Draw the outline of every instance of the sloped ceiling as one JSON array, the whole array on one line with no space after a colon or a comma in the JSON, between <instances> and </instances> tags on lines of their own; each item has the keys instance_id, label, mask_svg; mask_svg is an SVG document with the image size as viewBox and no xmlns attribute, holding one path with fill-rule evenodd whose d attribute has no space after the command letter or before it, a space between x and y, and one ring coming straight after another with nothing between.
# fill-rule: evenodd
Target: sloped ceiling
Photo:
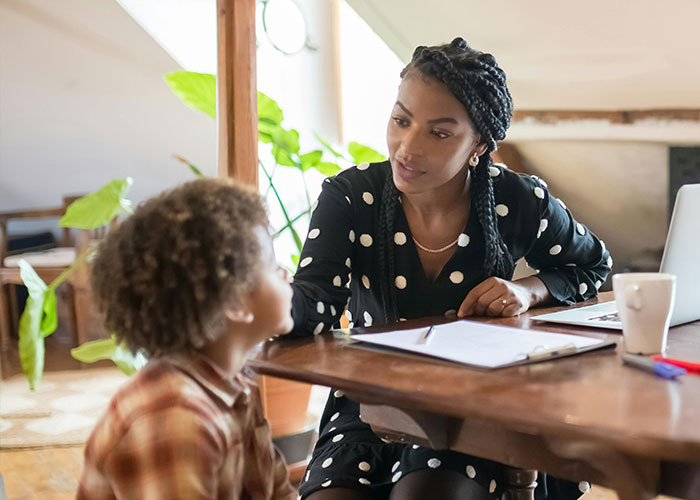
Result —
<instances>
[{"instance_id":1,"label":"sloped ceiling","mask_svg":"<svg viewBox=\"0 0 700 500\"><path fill-rule=\"evenodd\" d=\"M556 109L603 110L673 108L700 108L700 3L696 0L672 0L665 2L650 0L589 0L585 2L546 0L493 2L456 0L427 2L423 0L346 0L403 61L408 61L415 46L448 42L456 36L463 36L474 48L493 53L506 72L517 109Z\"/></svg>"}]
</instances>

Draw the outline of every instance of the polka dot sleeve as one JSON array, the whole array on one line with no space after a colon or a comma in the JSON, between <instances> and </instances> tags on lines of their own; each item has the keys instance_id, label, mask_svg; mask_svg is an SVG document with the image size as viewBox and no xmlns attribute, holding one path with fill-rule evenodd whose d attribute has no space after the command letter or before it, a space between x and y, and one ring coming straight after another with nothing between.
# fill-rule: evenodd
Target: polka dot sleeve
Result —
<instances>
[{"instance_id":1,"label":"polka dot sleeve","mask_svg":"<svg viewBox=\"0 0 700 500\"><path fill-rule=\"evenodd\" d=\"M309 230L300 258L300 262L292 284L293 292L292 313L295 325L292 333L297 335L318 334L329 329L337 322L345 307L350 296L350 291L347 286L350 280L352 252L355 239L353 224L352 192L348 180L342 177L324 179L323 188L312 214Z\"/></svg>"},{"instance_id":2,"label":"polka dot sleeve","mask_svg":"<svg viewBox=\"0 0 700 500\"><path fill-rule=\"evenodd\" d=\"M585 226L575 220L563 201L550 194L545 183L538 179L529 179L536 197L540 199L540 215L538 220L532 222L531 230L534 234L534 243L526 254L525 259L530 267L539 271L536 276L544 283L550 293L558 302L568 305L594 297L611 270L612 260L609 253L602 242Z\"/></svg>"}]
</instances>

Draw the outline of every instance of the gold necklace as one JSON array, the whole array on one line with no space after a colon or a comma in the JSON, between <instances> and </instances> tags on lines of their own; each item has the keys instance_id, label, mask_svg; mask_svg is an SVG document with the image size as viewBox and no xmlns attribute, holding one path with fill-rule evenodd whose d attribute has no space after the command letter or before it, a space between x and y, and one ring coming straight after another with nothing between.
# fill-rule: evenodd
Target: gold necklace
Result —
<instances>
[{"instance_id":1,"label":"gold necklace","mask_svg":"<svg viewBox=\"0 0 700 500\"><path fill-rule=\"evenodd\" d=\"M431 249L426 247L421 244L412 236L414 242L418 248L428 253L434 254L441 253L449 249L458 243L459 237L451 243L445 246L438 249Z\"/></svg>"}]
</instances>

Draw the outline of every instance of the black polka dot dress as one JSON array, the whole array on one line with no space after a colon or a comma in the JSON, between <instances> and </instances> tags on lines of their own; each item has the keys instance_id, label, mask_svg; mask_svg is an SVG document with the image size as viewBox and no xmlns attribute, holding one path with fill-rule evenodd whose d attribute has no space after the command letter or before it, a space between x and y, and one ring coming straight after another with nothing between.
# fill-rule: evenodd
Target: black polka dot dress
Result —
<instances>
[{"instance_id":1,"label":"black polka dot dress","mask_svg":"<svg viewBox=\"0 0 700 500\"><path fill-rule=\"evenodd\" d=\"M324 181L322 193L314 204L310 227L293 284L293 315L296 335L317 334L339 325L339 319L344 310L352 326L369 326L382 323L384 318L380 295L380 279L377 264L379 215L382 191L391 167L388 162L360 164ZM563 305L594 297L612 267L612 260L603 243L583 225L575 220L562 201L549 194L546 184L536 177L515 173L496 163L491 169L499 228L505 243L515 262L522 257L544 283L552 296ZM404 475L422 469L446 468L476 481L496 498L502 496L504 466L495 462L449 451L429 449L410 444L384 443L359 418L359 404L332 389L321 422L318 442L300 487L302 497L322 488L341 487L372 490L387 495L394 483ZM464 230L459 236L456 250L433 283L425 275L402 207L398 203L394 226L395 284L399 315L406 319L455 313L471 288L483 281L484 240L474 207ZM536 491L536 499L575 499L588 490L588 482L574 483L540 474Z\"/></svg>"}]
</instances>

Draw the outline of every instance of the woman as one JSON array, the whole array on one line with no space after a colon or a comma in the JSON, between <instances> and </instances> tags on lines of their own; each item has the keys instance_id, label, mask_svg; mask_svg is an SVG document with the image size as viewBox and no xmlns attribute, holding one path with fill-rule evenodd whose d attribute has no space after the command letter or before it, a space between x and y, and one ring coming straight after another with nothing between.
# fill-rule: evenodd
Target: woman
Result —
<instances>
[{"instance_id":1,"label":"woman","mask_svg":"<svg viewBox=\"0 0 700 500\"><path fill-rule=\"evenodd\" d=\"M490 153L496 149L496 142L504 138L513 109L504 74L492 56L472 49L459 37L449 45L417 48L409 65L401 73L402 80L388 126L389 162L357 165L324 182L294 281L293 315L296 334L318 334L336 324L343 309L355 327L439 314L513 316L547 302L569 304L594 296L613 264L602 243L572 216L563 203L549 194L545 183L536 178L517 174L492 163ZM299 492L309 500L377 498L501 498L503 465L457 453L383 442L359 418L359 405L338 391L332 391L322 418L319 440ZM535 498L577 498L588 486L540 476ZM523 256L539 274L512 282L515 261Z\"/></svg>"}]
</instances>

